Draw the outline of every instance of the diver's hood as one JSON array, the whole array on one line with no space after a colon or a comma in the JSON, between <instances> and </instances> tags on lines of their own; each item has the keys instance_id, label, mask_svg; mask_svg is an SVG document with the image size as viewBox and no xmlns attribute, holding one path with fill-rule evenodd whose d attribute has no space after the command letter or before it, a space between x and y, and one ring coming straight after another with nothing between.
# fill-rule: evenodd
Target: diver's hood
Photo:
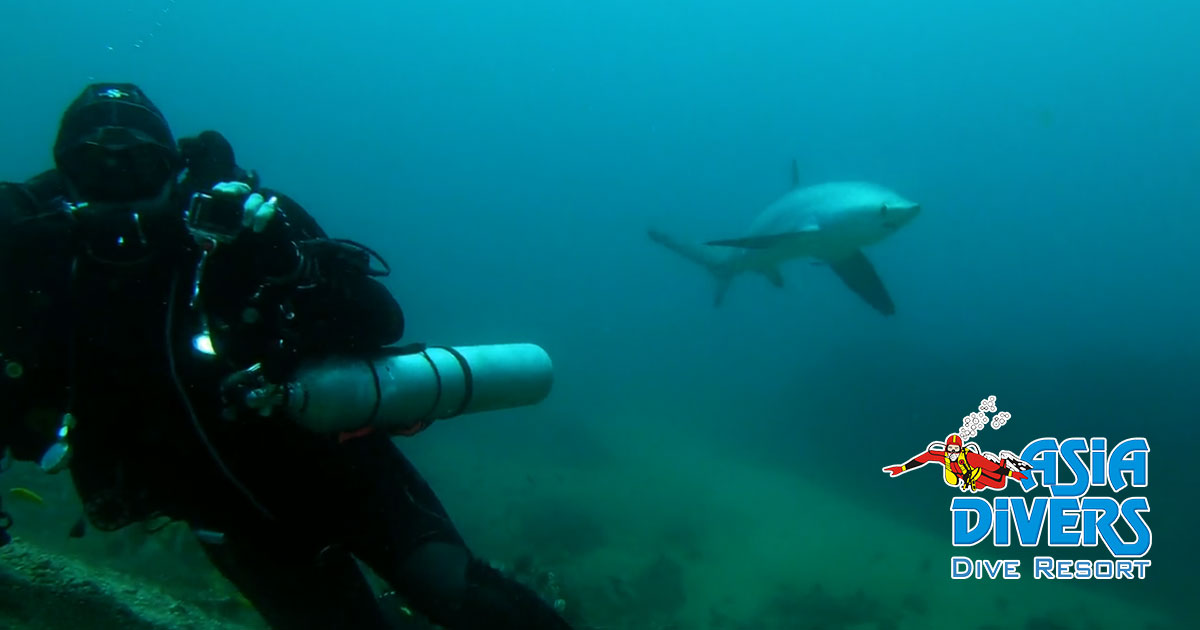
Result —
<instances>
[{"instance_id":1,"label":"diver's hood","mask_svg":"<svg viewBox=\"0 0 1200 630\"><path fill-rule=\"evenodd\" d=\"M84 201L110 203L143 201L157 197L182 169L183 162L174 137L162 113L136 85L123 83L98 83L87 86L66 110L62 118L54 147L54 159L58 169L75 192Z\"/></svg>"}]
</instances>

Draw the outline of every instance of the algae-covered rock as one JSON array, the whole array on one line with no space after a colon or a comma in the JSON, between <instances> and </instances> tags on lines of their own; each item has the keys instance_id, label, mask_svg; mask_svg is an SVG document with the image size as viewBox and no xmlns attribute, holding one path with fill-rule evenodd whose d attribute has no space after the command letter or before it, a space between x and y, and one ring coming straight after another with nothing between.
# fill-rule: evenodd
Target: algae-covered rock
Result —
<instances>
[{"instance_id":1,"label":"algae-covered rock","mask_svg":"<svg viewBox=\"0 0 1200 630\"><path fill-rule=\"evenodd\" d=\"M245 627L212 616L206 611L173 598L154 586L115 572L89 566L66 557L50 554L17 538L12 543L0 549L0 628L7 630L39 629L50 630L87 628L93 630L241 630Z\"/></svg>"}]
</instances>

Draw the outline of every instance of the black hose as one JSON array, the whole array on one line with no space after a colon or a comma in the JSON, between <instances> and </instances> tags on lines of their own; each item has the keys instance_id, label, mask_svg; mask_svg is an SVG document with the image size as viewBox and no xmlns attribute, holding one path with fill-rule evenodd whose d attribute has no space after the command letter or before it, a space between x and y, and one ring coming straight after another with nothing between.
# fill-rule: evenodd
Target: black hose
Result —
<instances>
[{"instance_id":1,"label":"black hose","mask_svg":"<svg viewBox=\"0 0 1200 630\"><path fill-rule=\"evenodd\" d=\"M224 476L240 491L251 504L269 520L275 520L274 515L258 501L250 490L241 483L227 466L209 439L204 429L180 379L176 368L174 346L174 316L175 306L178 298L177 291L179 276L178 270L172 277L166 320L166 348L171 378L186 409L195 431Z\"/></svg>"}]
</instances>

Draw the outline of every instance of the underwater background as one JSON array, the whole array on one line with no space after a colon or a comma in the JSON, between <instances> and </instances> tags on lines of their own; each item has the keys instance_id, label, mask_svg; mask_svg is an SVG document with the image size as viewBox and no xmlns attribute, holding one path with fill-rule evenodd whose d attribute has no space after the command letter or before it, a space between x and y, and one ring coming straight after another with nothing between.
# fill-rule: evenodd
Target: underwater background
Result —
<instances>
[{"instance_id":1,"label":"underwater background","mask_svg":"<svg viewBox=\"0 0 1200 630\"><path fill-rule=\"evenodd\" d=\"M1182 0L1063 2L667 0L277 3L223 0L5 3L0 15L0 179L20 181L49 167L57 118L83 85L94 80L137 82L164 111L178 137L216 128L233 142L239 162L305 205L332 235L356 239L380 251L394 268L387 282L407 312L406 340L445 344L536 342L555 360L555 391L539 406L446 420L399 444L422 470L477 553L543 576L553 570L568 614L581 627L660 629L911 628L942 622L969 628L1163 628L1196 626L1197 421L1200 181L1200 5ZM1025 575L1034 554L1103 558L1103 549L952 548L948 488L933 465L892 480L883 471L950 433L990 394L1012 419L976 438L985 450L1015 449L1042 436L1149 439L1150 568L1144 581L950 580L950 556L1022 558ZM805 183L858 178L878 182L923 205L915 221L867 251L897 304L896 316L880 317L825 269L798 262L785 267L782 290L757 277L740 277L719 309L705 271L650 242L649 227L695 242L740 236L756 213L790 187L793 158ZM17 537L55 553L126 571L192 602L234 595L180 532L65 535L80 512L68 480L19 465L0 476ZM232 605L217 611L248 627L263 627L249 610ZM11 496L14 487L33 489L45 502Z\"/></svg>"}]
</instances>

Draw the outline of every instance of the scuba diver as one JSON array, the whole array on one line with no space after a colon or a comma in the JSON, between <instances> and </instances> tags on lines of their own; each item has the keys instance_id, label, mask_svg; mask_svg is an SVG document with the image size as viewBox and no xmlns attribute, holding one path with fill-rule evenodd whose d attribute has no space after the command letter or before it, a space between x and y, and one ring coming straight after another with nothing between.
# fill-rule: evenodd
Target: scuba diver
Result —
<instances>
[{"instance_id":1,"label":"scuba diver","mask_svg":"<svg viewBox=\"0 0 1200 630\"><path fill-rule=\"evenodd\" d=\"M270 382L285 382L303 361L315 357L373 352L398 341L405 330L401 307L380 281L374 252L354 242L330 238L301 206L281 192L262 187L256 173L238 167L231 144L213 130L176 141L162 113L135 84L89 84L64 112L53 148L54 168L22 183L0 183L0 454L52 471L69 470L91 526L107 532L136 523L184 521L215 566L245 595L272 628L394 628L355 559L387 582L409 606L443 628L569 629L554 607L471 552L433 491L384 430L322 432L301 426L273 407L248 405L233 375L252 373ZM0 510L0 545L12 521Z\"/></svg>"}]
</instances>

